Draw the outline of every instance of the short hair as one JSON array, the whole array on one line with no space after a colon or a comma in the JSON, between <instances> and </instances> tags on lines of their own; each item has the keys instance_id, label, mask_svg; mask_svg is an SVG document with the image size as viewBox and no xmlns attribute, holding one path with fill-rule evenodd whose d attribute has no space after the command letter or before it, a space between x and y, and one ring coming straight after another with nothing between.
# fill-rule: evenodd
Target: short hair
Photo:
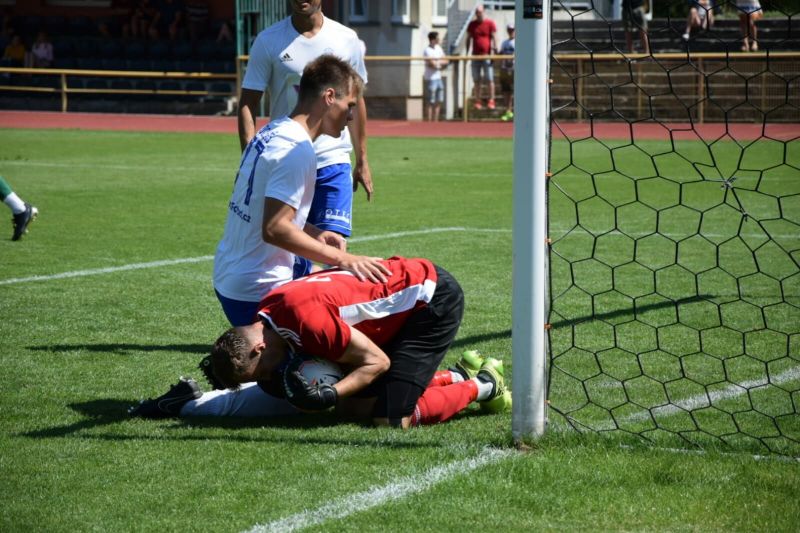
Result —
<instances>
[{"instance_id":1,"label":"short hair","mask_svg":"<svg viewBox=\"0 0 800 533\"><path fill-rule=\"evenodd\" d=\"M333 88L337 98L342 98L350 93L351 89L355 88L359 97L363 91L364 84L362 79L349 64L330 54L326 54L319 57L307 64L301 77L298 98L302 102L313 100L323 93L328 88Z\"/></svg>"},{"instance_id":2,"label":"short hair","mask_svg":"<svg viewBox=\"0 0 800 533\"><path fill-rule=\"evenodd\" d=\"M230 328L221 335L214 344L210 353L212 365L211 370L213 374L222 385L230 389L238 389L241 382L241 377L243 373L250 369L253 363L253 358L247 338L237 328Z\"/></svg>"},{"instance_id":3,"label":"short hair","mask_svg":"<svg viewBox=\"0 0 800 533\"><path fill-rule=\"evenodd\" d=\"M434 39L438 38L439 32L436 31L432 31L428 33L428 37L429 41Z\"/></svg>"}]
</instances>

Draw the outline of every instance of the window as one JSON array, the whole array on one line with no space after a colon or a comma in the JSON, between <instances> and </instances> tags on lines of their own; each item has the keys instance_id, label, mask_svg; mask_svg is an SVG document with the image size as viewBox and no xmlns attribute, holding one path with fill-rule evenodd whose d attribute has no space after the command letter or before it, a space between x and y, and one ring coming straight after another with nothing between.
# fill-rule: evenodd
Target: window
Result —
<instances>
[{"instance_id":1,"label":"window","mask_svg":"<svg viewBox=\"0 0 800 533\"><path fill-rule=\"evenodd\" d=\"M433 0L432 24L436 26L447 26L448 4L449 4L448 0Z\"/></svg>"},{"instance_id":2,"label":"window","mask_svg":"<svg viewBox=\"0 0 800 533\"><path fill-rule=\"evenodd\" d=\"M406 24L410 24L410 11L409 0L392 0L392 14L391 18L392 22Z\"/></svg>"},{"instance_id":3,"label":"window","mask_svg":"<svg viewBox=\"0 0 800 533\"><path fill-rule=\"evenodd\" d=\"M354 22L366 22L368 19L367 0L349 0L349 21Z\"/></svg>"}]
</instances>

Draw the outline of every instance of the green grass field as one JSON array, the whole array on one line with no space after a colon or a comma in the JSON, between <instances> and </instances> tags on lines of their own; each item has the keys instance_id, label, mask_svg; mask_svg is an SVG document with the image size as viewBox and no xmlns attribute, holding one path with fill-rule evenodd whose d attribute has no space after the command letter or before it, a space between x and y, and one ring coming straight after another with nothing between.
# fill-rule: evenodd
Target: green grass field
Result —
<instances>
[{"instance_id":1,"label":"green grass field","mask_svg":"<svg viewBox=\"0 0 800 533\"><path fill-rule=\"evenodd\" d=\"M125 410L139 399L160 394L181 375L199 376L195 365L226 324L210 286L211 256L221 232L228 196L239 158L235 135L4 130L0 132L0 173L42 213L21 242L0 238L0 482L2 531L275 531L307 528L314 531L597 530L797 531L799 521L800 463L791 457L763 454L748 441L723 447L716 436L702 449L671 437L684 430L685 416L658 416L668 435L651 435L636 412L661 405L653 379L662 378L675 404L698 393L683 375L713 392L719 373L735 381L752 379L749 366L737 374L724 355L708 359L735 324L746 332L750 308L725 308L741 300L723 275L699 283L713 310L692 299L691 281L705 271L706 245L696 243L671 209L674 186L608 175L608 190L596 192L588 173L607 173L603 147L575 147L581 158L568 165L567 144L554 144L554 180L564 191L551 190L553 261L553 407L585 426L606 429L612 413L625 431L578 432L553 410L550 431L529 454L512 450L510 414L484 416L475 408L445 424L402 432L344 424L322 415L286 420L131 420ZM370 139L370 158L377 189L371 205L357 194L353 251L379 255L426 256L450 270L463 285L467 302L463 326L446 363L454 362L466 347L511 361L511 140ZM762 412L794 406L783 430L797 440L798 364L799 325L791 305L799 304L795 273L777 285L756 275L758 306L775 306L789 314L765 319L785 336L786 354L760 368L791 376L764 402L752 391L723 398L731 412L746 411L741 398L751 398ZM670 271L662 256L666 241L648 242L644 233L651 226L697 247L682 256L692 276ZM674 325L662 297L682 301L681 321L717 337L703 343L710 353L693 351L692 334ZM774 172L789 176L777 208L797 223L797 163ZM724 233L731 217L726 210L714 221L717 185L695 205ZM744 252L717 243L736 280L751 274L739 269ZM623 174L640 174L633 155L617 159ZM615 352L607 346L608 327L615 326L624 350ZM753 194L754 209L775 210L774 202ZM616 408L626 396L640 408L617 413ZM659 170L690 176L680 161ZM797 231L783 242L797 259ZM653 337L673 348L643 350ZM721 433L713 419L701 427L710 434ZM632 196L652 208L625 207ZM636 264L654 272L653 288ZM736 360L757 360L755 347ZM756 248L756 234L742 242ZM649 442L627 432L644 432Z\"/></svg>"}]
</instances>

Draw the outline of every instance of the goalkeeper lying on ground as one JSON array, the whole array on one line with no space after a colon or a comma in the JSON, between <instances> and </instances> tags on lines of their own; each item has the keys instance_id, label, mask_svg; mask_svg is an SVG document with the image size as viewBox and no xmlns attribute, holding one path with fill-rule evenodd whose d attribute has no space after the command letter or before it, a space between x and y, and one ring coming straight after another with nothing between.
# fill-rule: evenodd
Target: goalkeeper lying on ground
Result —
<instances>
[{"instance_id":1,"label":"goalkeeper lying on ground","mask_svg":"<svg viewBox=\"0 0 800 533\"><path fill-rule=\"evenodd\" d=\"M466 352L453 370L436 371L457 333L463 313L463 293L457 282L448 272L425 259L394 258L382 261L391 273L385 285L362 281L347 272L336 269L322 271L275 288L262 302L256 323L229 329L217 340L207 361L208 373L218 385L229 389L202 394L195 382L183 379L162 397L141 403L131 414L148 417L173 416L258 416L285 415L303 411L321 411L335 406L347 415L366 415L376 424L405 428L444 421L478 400L487 411L499 412L510 408L511 396L504 383L502 363L496 359L483 360L476 352ZM348 371L335 385L309 385L299 373L280 373L286 362L296 352L334 361Z\"/></svg>"}]
</instances>

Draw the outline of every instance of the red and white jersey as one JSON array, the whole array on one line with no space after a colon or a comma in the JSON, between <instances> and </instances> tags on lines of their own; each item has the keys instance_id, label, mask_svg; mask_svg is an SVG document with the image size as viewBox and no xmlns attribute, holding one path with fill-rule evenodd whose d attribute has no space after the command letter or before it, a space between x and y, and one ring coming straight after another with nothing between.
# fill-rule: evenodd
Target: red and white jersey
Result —
<instances>
[{"instance_id":1,"label":"red and white jersey","mask_svg":"<svg viewBox=\"0 0 800 533\"><path fill-rule=\"evenodd\" d=\"M434 265L428 259L393 257L382 262L392 272L386 284L359 280L349 272L338 269L325 270L290 282L271 291L261 303L259 316L294 347L308 354L333 360L339 360L351 340L351 327L358 329L379 346L386 344L399 330L414 311L427 305L433 297L437 281L437 274Z\"/></svg>"}]
</instances>

